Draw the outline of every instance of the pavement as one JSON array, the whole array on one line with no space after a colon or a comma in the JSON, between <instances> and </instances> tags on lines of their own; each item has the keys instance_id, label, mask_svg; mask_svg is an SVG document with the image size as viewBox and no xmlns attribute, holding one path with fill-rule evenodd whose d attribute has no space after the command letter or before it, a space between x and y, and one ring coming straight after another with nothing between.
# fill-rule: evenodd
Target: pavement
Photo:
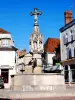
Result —
<instances>
[{"instance_id":1,"label":"pavement","mask_svg":"<svg viewBox=\"0 0 75 100\"><path fill-rule=\"evenodd\" d=\"M62 90L62 87L60 91L54 91L56 90L52 91L53 90L49 91L28 91L30 92L24 91L17 91L4 89L0 89L0 100L75 100L75 88L71 88Z\"/></svg>"},{"instance_id":2,"label":"pavement","mask_svg":"<svg viewBox=\"0 0 75 100\"><path fill-rule=\"evenodd\" d=\"M38 92L40 91L32 92L20 91L6 90L0 89L0 100L75 100L75 90L74 89L72 90L67 90L61 91L63 90L57 91L48 91Z\"/></svg>"}]
</instances>

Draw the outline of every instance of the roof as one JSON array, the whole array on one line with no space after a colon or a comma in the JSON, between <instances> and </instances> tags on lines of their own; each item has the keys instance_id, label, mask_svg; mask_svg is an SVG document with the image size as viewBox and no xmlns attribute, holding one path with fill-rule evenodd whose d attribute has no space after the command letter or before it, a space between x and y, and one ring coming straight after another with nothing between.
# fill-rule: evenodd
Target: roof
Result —
<instances>
[{"instance_id":1,"label":"roof","mask_svg":"<svg viewBox=\"0 0 75 100\"><path fill-rule=\"evenodd\" d=\"M1 28L0 29L0 34L9 34L9 32Z\"/></svg>"},{"instance_id":2,"label":"roof","mask_svg":"<svg viewBox=\"0 0 75 100\"><path fill-rule=\"evenodd\" d=\"M63 32L64 31L75 24L75 19L73 20L61 28L60 27L60 32Z\"/></svg>"},{"instance_id":3,"label":"roof","mask_svg":"<svg viewBox=\"0 0 75 100\"><path fill-rule=\"evenodd\" d=\"M21 51L19 50L17 50L17 54L19 57L23 57L26 53L26 49L25 49Z\"/></svg>"},{"instance_id":4,"label":"roof","mask_svg":"<svg viewBox=\"0 0 75 100\"><path fill-rule=\"evenodd\" d=\"M56 47L60 44L60 39L54 38L48 38L44 45L44 51L49 52L54 52Z\"/></svg>"}]
</instances>

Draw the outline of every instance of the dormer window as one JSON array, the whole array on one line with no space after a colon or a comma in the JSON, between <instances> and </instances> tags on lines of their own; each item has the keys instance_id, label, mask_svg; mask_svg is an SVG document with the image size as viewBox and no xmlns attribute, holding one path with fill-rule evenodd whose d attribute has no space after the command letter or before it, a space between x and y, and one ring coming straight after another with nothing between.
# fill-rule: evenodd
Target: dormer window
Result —
<instances>
[{"instance_id":1,"label":"dormer window","mask_svg":"<svg viewBox=\"0 0 75 100\"><path fill-rule=\"evenodd\" d=\"M2 46L6 46L10 45L10 39L1 39L1 44Z\"/></svg>"},{"instance_id":2,"label":"dormer window","mask_svg":"<svg viewBox=\"0 0 75 100\"><path fill-rule=\"evenodd\" d=\"M6 39L2 40L2 44L6 46L8 45L8 40L4 40Z\"/></svg>"}]
</instances>

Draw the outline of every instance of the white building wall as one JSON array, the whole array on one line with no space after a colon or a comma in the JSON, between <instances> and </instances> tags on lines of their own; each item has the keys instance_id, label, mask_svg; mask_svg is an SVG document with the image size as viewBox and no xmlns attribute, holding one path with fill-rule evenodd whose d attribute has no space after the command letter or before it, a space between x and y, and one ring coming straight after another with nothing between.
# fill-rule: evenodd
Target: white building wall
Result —
<instances>
[{"instance_id":1,"label":"white building wall","mask_svg":"<svg viewBox=\"0 0 75 100\"><path fill-rule=\"evenodd\" d=\"M3 65L15 66L15 51L0 51L0 66Z\"/></svg>"},{"instance_id":2,"label":"white building wall","mask_svg":"<svg viewBox=\"0 0 75 100\"><path fill-rule=\"evenodd\" d=\"M5 51L5 50L0 49L0 74L1 74L1 69L9 69L9 77L8 77L9 80L8 80L8 83L4 83L5 86L5 88L10 88L10 84L11 84L11 76L10 75L14 75L16 73L16 68L15 68L15 56L16 56L16 52L14 51L10 51L9 48L11 49L13 45L14 46L14 43L12 39L11 34L10 33L4 33L3 32L2 33L0 32L0 39L2 40L0 41L0 46L1 48L5 49L5 47L9 49ZM10 40L10 42L9 41L6 43L6 41L5 40L7 40L7 39ZM4 40L4 39L6 39Z\"/></svg>"},{"instance_id":3,"label":"white building wall","mask_svg":"<svg viewBox=\"0 0 75 100\"><path fill-rule=\"evenodd\" d=\"M55 53L47 53L47 60L48 62L47 63L52 65L53 63L53 59L52 59L54 55L55 57Z\"/></svg>"},{"instance_id":4,"label":"white building wall","mask_svg":"<svg viewBox=\"0 0 75 100\"><path fill-rule=\"evenodd\" d=\"M15 51L0 51L0 65L2 70L2 67L6 69L6 64L7 66L9 70L9 74L8 80L9 78L8 83L4 83L5 88L10 88L11 80L11 76L9 75L12 75L16 74L15 61ZM12 67L12 69L11 69L8 67ZM1 71L0 69L0 73L1 75Z\"/></svg>"}]
</instances>

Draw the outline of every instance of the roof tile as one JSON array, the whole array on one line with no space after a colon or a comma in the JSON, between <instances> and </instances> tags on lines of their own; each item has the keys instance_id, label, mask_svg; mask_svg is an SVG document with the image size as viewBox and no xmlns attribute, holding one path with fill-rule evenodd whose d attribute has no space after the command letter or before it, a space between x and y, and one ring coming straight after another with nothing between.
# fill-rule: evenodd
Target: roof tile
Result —
<instances>
[{"instance_id":1,"label":"roof tile","mask_svg":"<svg viewBox=\"0 0 75 100\"><path fill-rule=\"evenodd\" d=\"M5 30L1 28L0 29L0 34L8 34L10 33Z\"/></svg>"},{"instance_id":2,"label":"roof tile","mask_svg":"<svg viewBox=\"0 0 75 100\"><path fill-rule=\"evenodd\" d=\"M48 38L44 45L44 50L47 52L54 52L55 48L60 44L60 39L54 38Z\"/></svg>"}]
</instances>

